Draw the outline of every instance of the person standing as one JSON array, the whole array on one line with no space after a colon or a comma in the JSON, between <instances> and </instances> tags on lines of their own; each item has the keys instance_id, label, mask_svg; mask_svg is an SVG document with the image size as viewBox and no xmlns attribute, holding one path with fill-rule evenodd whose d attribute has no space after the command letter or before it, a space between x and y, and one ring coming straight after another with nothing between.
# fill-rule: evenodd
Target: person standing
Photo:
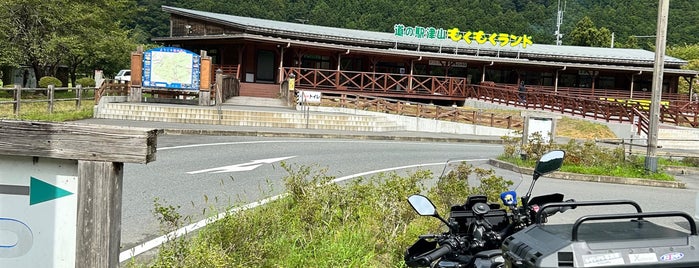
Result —
<instances>
[{"instance_id":1,"label":"person standing","mask_svg":"<svg viewBox=\"0 0 699 268\"><path fill-rule=\"evenodd\" d=\"M521 81L519 87L518 86L519 97L519 101L522 103L526 103L526 90L527 92L524 81Z\"/></svg>"}]
</instances>

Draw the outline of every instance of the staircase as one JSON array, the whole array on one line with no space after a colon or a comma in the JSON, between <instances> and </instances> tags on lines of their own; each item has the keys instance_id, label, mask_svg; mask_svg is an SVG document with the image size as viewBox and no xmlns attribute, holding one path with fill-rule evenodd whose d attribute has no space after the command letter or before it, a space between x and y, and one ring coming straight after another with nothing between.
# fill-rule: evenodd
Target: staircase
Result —
<instances>
[{"instance_id":1,"label":"staircase","mask_svg":"<svg viewBox=\"0 0 699 268\"><path fill-rule=\"evenodd\" d=\"M96 109L94 118L130 120L155 121L177 123L224 125L233 126L279 128L301 128L335 130L367 132L394 131L406 130L394 122L382 117L365 115L356 115L329 113L309 113L288 109L241 109L228 105L223 105L220 110L215 107L201 107L197 106L144 104L130 103L102 103Z\"/></svg>"},{"instance_id":2,"label":"staircase","mask_svg":"<svg viewBox=\"0 0 699 268\"><path fill-rule=\"evenodd\" d=\"M280 90L280 85L276 84L252 83L248 83L240 82L240 96L256 97L267 98L278 98Z\"/></svg>"}]
</instances>

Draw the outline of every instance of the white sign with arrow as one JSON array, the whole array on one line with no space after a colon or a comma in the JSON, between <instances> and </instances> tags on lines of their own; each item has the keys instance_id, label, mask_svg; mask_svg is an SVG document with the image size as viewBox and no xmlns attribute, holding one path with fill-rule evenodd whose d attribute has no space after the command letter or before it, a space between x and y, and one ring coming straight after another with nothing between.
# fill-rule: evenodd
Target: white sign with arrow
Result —
<instances>
[{"instance_id":1,"label":"white sign with arrow","mask_svg":"<svg viewBox=\"0 0 699 268\"><path fill-rule=\"evenodd\" d=\"M76 250L78 170L77 160L68 160L45 158L10 156L0 155L0 267L74 267Z\"/></svg>"},{"instance_id":2,"label":"white sign with arrow","mask_svg":"<svg viewBox=\"0 0 699 268\"><path fill-rule=\"evenodd\" d=\"M266 159L254 160L250 162L246 163L207 169L187 172L187 174L193 174L208 173L212 174L233 172L246 171L250 171L255 169L265 164L269 164L289 159L296 157L297 156L289 156L287 157L283 157Z\"/></svg>"}]
</instances>

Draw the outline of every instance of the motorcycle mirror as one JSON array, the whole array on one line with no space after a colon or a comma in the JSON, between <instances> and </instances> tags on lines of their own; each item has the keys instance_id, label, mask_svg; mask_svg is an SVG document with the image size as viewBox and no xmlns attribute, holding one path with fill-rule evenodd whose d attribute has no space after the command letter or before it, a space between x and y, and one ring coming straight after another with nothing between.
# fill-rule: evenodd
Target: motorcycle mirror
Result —
<instances>
[{"instance_id":1,"label":"motorcycle mirror","mask_svg":"<svg viewBox=\"0 0 699 268\"><path fill-rule=\"evenodd\" d=\"M522 205L526 207L528 204L528 200L530 196L534 186L538 178L543 175L550 173L558 169L562 166L563 160L565 156L565 152L562 150L555 150L546 153L540 157L534 169L533 180L526 195L522 197Z\"/></svg>"},{"instance_id":2,"label":"motorcycle mirror","mask_svg":"<svg viewBox=\"0 0 699 268\"><path fill-rule=\"evenodd\" d=\"M534 170L534 175L533 179L535 180L539 177L543 175L547 174L559 169L562 165L565 154L565 152L561 150L555 150L549 152L545 154L538 160Z\"/></svg>"},{"instance_id":3,"label":"motorcycle mirror","mask_svg":"<svg viewBox=\"0 0 699 268\"><path fill-rule=\"evenodd\" d=\"M413 208L419 215L426 216L436 216L437 214L436 208L432 202L426 197L421 195L411 195L408 199L408 201Z\"/></svg>"}]
</instances>

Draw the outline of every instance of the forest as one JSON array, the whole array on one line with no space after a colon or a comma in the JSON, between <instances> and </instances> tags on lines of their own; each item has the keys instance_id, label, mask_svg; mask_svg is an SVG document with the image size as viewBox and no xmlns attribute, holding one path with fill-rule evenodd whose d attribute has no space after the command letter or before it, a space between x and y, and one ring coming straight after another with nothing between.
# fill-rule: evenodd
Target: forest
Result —
<instances>
[{"instance_id":1,"label":"forest","mask_svg":"<svg viewBox=\"0 0 699 268\"><path fill-rule=\"evenodd\" d=\"M456 27L482 30L486 32L506 32L533 36L535 43L554 44L558 9L562 10L561 34L564 46L574 44L573 38L567 38L581 20L587 16L598 29L608 29L610 41L612 32L615 37L615 45L637 42L641 44L654 43L658 10L658 0L454 0L432 0L426 1L384 0L361 1L357 0L243 0L231 1L209 0L192 1L186 0L161 0L157 1L139 0L139 6L143 7L140 14L129 26L147 31L149 37L166 36L168 32L167 14L160 13L160 6L164 5L225 14L335 27L385 32L392 32L394 24L441 27L446 29ZM695 0L671 0L670 5L667 42L669 46L699 43L699 2ZM637 41L628 41L636 36Z\"/></svg>"}]
</instances>

